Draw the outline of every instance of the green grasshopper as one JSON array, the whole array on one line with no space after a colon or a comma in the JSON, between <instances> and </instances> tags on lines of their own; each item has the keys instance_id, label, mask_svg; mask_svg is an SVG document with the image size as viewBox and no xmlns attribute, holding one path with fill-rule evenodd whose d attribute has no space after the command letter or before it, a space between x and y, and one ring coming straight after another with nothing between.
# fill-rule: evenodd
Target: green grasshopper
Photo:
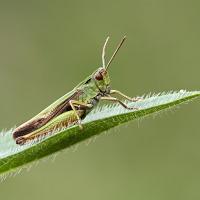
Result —
<instances>
[{"instance_id":1,"label":"green grasshopper","mask_svg":"<svg viewBox=\"0 0 200 200\"><path fill-rule=\"evenodd\" d=\"M81 121L94 107L101 100L105 100L115 102L117 102L127 109L138 109L133 107L129 107L119 99L110 95L117 94L121 96L126 99L134 102L140 100L140 98L132 98L127 96L121 92L117 90L112 90L110 86L110 80L108 72L108 69L115 56L127 37L124 37L118 45L116 49L110 59L106 66L105 61L105 51L106 47L109 37L108 37L105 42L103 46L102 53L102 67L99 68L82 82L76 86L73 90L63 96L30 120L24 123L18 127L13 131L13 137L17 144L23 145L27 142L39 137L46 135L54 130L58 129L62 127L68 127L73 124L78 124L81 130L83 127Z\"/></svg>"}]
</instances>

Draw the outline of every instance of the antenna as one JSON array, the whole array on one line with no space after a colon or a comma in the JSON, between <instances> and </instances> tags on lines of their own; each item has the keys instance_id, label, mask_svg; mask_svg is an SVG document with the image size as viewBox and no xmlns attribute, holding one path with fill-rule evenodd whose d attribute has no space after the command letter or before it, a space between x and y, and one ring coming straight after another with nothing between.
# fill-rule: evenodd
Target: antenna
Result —
<instances>
[{"instance_id":1,"label":"antenna","mask_svg":"<svg viewBox=\"0 0 200 200\"><path fill-rule=\"evenodd\" d=\"M121 41L118 45L115 51L109 61L107 65L106 66L105 68L103 64L103 67L107 70L113 60L120 48L124 42L126 38L126 36L124 36ZM108 37L104 45L104 48L106 46L107 42L109 37ZM104 51L102 55L102 59L104 55L103 54L105 54L105 53ZM105 48L102 50L105 51ZM105 65L105 60L104 63Z\"/></svg>"},{"instance_id":2,"label":"antenna","mask_svg":"<svg viewBox=\"0 0 200 200\"><path fill-rule=\"evenodd\" d=\"M102 62L103 68L107 68L105 66L105 51L107 43L109 39L109 37L107 37L102 50Z\"/></svg>"}]
</instances>

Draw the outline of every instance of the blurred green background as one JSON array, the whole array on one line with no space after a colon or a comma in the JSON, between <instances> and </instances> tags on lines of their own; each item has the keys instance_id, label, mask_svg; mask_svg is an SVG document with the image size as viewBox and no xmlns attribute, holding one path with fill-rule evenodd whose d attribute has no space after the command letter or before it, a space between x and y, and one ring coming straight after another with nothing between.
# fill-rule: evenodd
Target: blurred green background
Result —
<instances>
[{"instance_id":1,"label":"blurred green background","mask_svg":"<svg viewBox=\"0 0 200 200\"><path fill-rule=\"evenodd\" d=\"M200 50L200 1L194 0L189 1L177 0L152 0L96 1L92 0L78 1L47 1L43 0L27 1L17 0L19 1L0 1L0 90L1 94L0 103L0 125L1 129L18 125L36 114L59 97L67 92L88 75L101 65L101 49L106 37L111 35L107 56L111 55L112 51L123 35L127 35L127 41L110 69L113 87L133 96L151 92L157 92L182 89L195 90L199 89L200 58L199 54ZM30 199L73 199L90 200L111 199L115 200L128 199L147 200L200 199L200 134L198 128L198 124L200 113L198 100L188 105L183 105L178 111L160 115L154 119L153 117L118 128L100 136L96 141L87 146L82 144L76 151L70 150L66 153L62 153L53 161L41 162L37 167L33 167L29 172L25 172L0 184L0 199Z\"/></svg>"}]
</instances>

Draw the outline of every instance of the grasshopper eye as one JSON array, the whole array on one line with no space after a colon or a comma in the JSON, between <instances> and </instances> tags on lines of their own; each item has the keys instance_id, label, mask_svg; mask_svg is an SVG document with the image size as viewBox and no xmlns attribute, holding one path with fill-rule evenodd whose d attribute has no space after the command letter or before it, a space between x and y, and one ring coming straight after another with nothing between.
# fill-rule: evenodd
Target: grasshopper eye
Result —
<instances>
[{"instance_id":1,"label":"grasshopper eye","mask_svg":"<svg viewBox=\"0 0 200 200\"><path fill-rule=\"evenodd\" d=\"M95 79L99 81L102 80L103 80L103 76L99 71L96 75L95 73Z\"/></svg>"},{"instance_id":2,"label":"grasshopper eye","mask_svg":"<svg viewBox=\"0 0 200 200\"><path fill-rule=\"evenodd\" d=\"M98 70L94 76L95 79L99 81L104 79L104 78L107 73L107 71L105 69L101 68L102 69Z\"/></svg>"}]
</instances>

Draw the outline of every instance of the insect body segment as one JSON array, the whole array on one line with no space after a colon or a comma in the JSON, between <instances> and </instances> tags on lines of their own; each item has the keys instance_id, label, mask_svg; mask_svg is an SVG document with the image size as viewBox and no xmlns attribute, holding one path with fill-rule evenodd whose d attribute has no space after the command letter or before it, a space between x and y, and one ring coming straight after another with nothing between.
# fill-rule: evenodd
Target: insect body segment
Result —
<instances>
[{"instance_id":1,"label":"insect body segment","mask_svg":"<svg viewBox=\"0 0 200 200\"><path fill-rule=\"evenodd\" d=\"M117 90L111 90L108 69L116 54L122 45L125 40L125 36L122 40L117 47L115 51L111 57L107 65L105 61L105 50L109 37L108 37L103 47L102 54L102 67L98 68L94 73L87 78L77 86L70 92L65 95L52 104L40 113L30 120L18 127L13 131L13 137L16 141L16 143L21 145L25 143L30 140L34 139L47 134L58 128L67 127L72 124L79 124L80 129L84 129L80 121L97 105L100 100L105 100L120 103L124 108L129 109L136 109L138 108L129 107L124 103L116 97L112 97L111 95L116 94L128 100L133 101L137 101L141 98L132 98L127 96L121 92Z\"/></svg>"}]
</instances>

